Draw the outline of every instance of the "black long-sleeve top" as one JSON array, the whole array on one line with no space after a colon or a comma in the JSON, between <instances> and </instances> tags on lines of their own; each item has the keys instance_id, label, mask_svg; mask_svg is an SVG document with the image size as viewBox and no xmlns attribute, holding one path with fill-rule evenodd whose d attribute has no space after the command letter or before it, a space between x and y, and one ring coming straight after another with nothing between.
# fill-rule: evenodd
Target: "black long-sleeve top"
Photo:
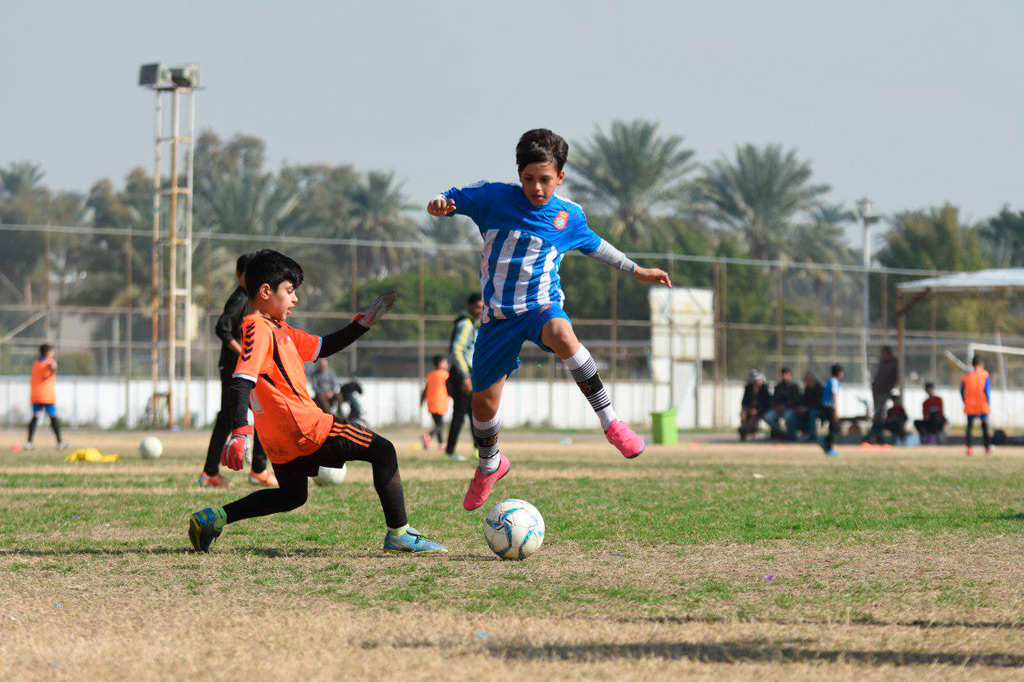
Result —
<instances>
[{"instance_id":1,"label":"black long-sleeve top","mask_svg":"<svg viewBox=\"0 0 1024 682\"><path fill-rule=\"evenodd\" d=\"M225 304L224 309L215 326L215 333L222 343L222 347L218 362L218 368L222 370L233 370L237 362L238 355L232 350L229 344L232 340L240 342L242 331L242 320L246 314L248 307L248 297L245 291L239 286L231 295Z\"/></svg>"}]
</instances>

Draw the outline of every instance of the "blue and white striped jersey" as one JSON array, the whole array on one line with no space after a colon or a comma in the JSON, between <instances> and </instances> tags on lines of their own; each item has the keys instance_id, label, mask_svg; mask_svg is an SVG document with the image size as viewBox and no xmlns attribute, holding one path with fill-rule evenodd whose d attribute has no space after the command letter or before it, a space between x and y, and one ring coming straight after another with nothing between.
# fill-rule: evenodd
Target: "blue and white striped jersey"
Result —
<instances>
[{"instance_id":1,"label":"blue and white striped jersey","mask_svg":"<svg viewBox=\"0 0 1024 682\"><path fill-rule=\"evenodd\" d=\"M455 202L455 214L468 216L477 224L484 241L480 272L484 308L482 322L510 318L547 304L563 305L564 298L557 270L565 253L576 248L585 254L592 254L601 244L601 238L589 228L582 207L556 194L544 207L533 207L519 184L481 182L461 188L452 188L442 194Z\"/></svg>"}]
</instances>

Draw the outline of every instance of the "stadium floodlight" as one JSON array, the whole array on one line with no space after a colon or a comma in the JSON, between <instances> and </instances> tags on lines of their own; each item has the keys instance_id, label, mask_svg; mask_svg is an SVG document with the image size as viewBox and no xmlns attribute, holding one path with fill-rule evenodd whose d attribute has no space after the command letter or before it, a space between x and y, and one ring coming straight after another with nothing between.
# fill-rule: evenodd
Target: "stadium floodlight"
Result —
<instances>
[{"instance_id":1,"label":"stadium floodlight","mask_svg":"<svg viewBox=\"0 0 1024 682\"><path fill-rule=\"evenodd\" d=\"M140 66L138 86L158 90L172 90L178 88L195 88L199 86L200 78L200 69L198 63L194 63L171 66L167 66L160 63L151 63Z\"/></svg>"}]
</instances>

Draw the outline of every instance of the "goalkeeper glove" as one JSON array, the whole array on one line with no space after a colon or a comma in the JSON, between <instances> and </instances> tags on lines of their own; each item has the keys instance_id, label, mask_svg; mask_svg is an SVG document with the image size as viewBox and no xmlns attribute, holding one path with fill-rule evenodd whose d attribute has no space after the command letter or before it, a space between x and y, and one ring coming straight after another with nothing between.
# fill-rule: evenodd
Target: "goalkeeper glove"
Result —
<instances>
[{"instance_id":1,"label":"goalkeeper glove","mask_svg":"<svg viewBox=\"0 0 1024 682\"><path fill-rule=\"evenodd\" d=\"M250 436L254 433L254 428L250 424L233 430L231 436L222 450L221 457L221 464L233 470L241 470L244 465L251 463L252 455Z\"/></svg>"},{"instance_id":2,"label":"goalkeeper glove","mask_svg":"<svg viewBox=\"0 0 1024 682\"><path fill-rule=\"evenodd\" d=\"M395 303L397 296L394 291L389 291L377 297L373 303L366 309L354 317L355 321L367 328L371 327L388 311L392 309Z\"/></svg>"}]
</instances>

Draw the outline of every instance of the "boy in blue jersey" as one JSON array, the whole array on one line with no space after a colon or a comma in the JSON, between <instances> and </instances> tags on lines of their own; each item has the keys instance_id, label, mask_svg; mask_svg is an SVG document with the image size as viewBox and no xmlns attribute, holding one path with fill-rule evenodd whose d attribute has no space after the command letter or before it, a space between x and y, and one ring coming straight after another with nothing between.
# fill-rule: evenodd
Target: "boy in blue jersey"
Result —
<instances>
[{"instance_id":1,"label":"boy in blue jersey","mask_svg":"<svg viewBox=\"0 0 1024 682\"><path fill-rule=\"evenodd\" d=\"M839 432L838 407L838 397L840 390L840 383L844 373L844 368L838 364L831 366L831 377L825 384L822 396L822 405L821 420L828 420L828 434L820 444L827 456L834 457L841 456L834 448L834 441Z\"/></svg>"},{"instance_id":2,"label":"boy in blue jersey","mask_svg":"<svg viewBox=\"0 0 1024 682\"><path fill-rule=\"evenodd\" d=\"M590 353L579 341L562 306L564 299L557 270L566 252L575 249L606 264L629 273L641 281L672 286L668 276L663 270L640 267L589 229L582 207L553 193L564 179L569 144L550 130L538 129L526 132L517 143L516 155L520 184L482 182L462 188L452 188L432 199L426 210L432 216L467 215L477 224L485 243L480 268L484 308L472 366L472 427L480 461L464 501L464 508L471 511L483 504L495 483L506 475L511 464L498 448L499 419L498 410L505 379L520 365L519 352L526 339L559 356L596 412L607 438L627 459L642 454L645 441L617 417Z\"/></svg>"}]
</instances>

